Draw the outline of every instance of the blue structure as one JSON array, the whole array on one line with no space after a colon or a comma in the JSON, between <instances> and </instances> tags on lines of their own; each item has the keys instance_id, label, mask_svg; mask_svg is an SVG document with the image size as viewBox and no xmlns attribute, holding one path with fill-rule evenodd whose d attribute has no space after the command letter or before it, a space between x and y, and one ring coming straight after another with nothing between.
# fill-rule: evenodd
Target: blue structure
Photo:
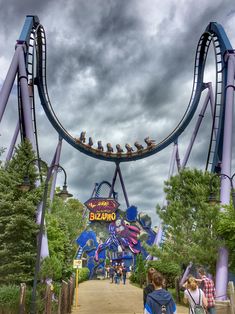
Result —
<instances>
[{"instance_id":1,"label":"blue structure","mask_svg":"<svg viewBox=\"0 0 235 314\"><path fill-rule=\"evenodd\" d=\"M138 214L137 207L133 206L130 206L123 215L119 209L117 215L117 221L109 223L105 222L91 222L76 240L78 248L76 259L82 259L86 260L86 265L90 271L90 279L94 278L101 273L105 274L105 260L108 258L113 265L120 264L118 265L125 264L127 268L135 264L135 260L134 255L140 253L146 258L148 254L142 245L143 241L149 245L153 245L156 234L151 228L151 219L148 215Z\"/></svg>"}]
</instances>

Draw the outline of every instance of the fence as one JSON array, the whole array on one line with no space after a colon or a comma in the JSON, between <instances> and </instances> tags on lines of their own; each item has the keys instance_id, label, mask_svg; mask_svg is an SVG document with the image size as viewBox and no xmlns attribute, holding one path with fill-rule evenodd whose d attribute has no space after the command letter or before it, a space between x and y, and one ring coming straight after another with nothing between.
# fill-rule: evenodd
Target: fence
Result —
<instances>
[{"instance_id":1,"label":"fence","mask_svg":"<svg viewBox=\"0 0 235 314\"><path fill-rule=\"evenodd\" d=\"M55 299L54 291L53 289L53 285L51 284L47 284L44 295L44 308L43 313L46 314L66 314L71 313L73 301L74 293L74 279L72 276L68 282L62 281L62 284L59 293L58 300ZM20 289L20 296L19 309L18 313L21 314L26 314L28 313L26 309L26 289L27 289L25 284L21 284Z\"/></svg>"},{"instance_id":2,"label":"fence","mask_svg":"<svg viewBox=\"0 0 235 314\"><path fill-rule=\"evenodd\" d=\"M228 300L222 301L216 301L216 314L235 314L235 298L234 285L232 281L231 280L228 284L227 292L228 298Z\"/></svg>"}]
</instances>

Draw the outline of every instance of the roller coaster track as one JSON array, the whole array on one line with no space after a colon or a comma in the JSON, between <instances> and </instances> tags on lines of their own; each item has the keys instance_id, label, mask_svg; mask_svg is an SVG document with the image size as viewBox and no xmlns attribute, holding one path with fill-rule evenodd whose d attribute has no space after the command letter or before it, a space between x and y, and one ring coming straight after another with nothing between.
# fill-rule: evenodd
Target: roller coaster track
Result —
<instances>
[{"instance_id":1,"label":"roller coaster track","mask_svg":"<svg viewBox=\"0 0 235 314\"><path fill-rule=\"evenodd\" d=\"M141 159L154 154L160 151L176 140L186 128L194 115L200 100L201 94L206 87L203 81L204 72L209 46L213 42L216 64L216 72L215 107L209 149L206 168L210 167L214 173L217 163L221 160L223 141L224 117L226 94L227 65L224 58L226 53L233 49L224 30L220 24L212 22L208 25L205 31L200 38L198 43L195 57L193 87L190 100L187 108L181 120L171 133L159 143L154 143L136 151L126 152L113 152L103 151L90 146L83 141L72 136L62 125L56 115L51 104L47 88L46 63L46 37L43 27L36 16L27 16L19 41L25 42L28 49L27 56L30 55L29 48L33 45L36 49L36 58L32 58L32 60L36 59L36 67L37 71L36 76L31 78L34 84L37 85L41 104L49 120L61 137L78 150L92 157L103 160L117 162L126 162ZM26 59L28 66L34 68L34 64L31 64L28 57ZM34 46L32 43L32 38L34 38Z\"/></svg>"},{"instance_id":2,"label":"roller coaster track","mask_svg":"<svg viewBox=\"0 0 235 314\"><path fill-rule=\"evenodd\" d=\"M100 197L100 195L103 197L108 197L111 189L111 184L107 181L102 181L97 187L95 194L95 197ZM113 191L113 198L115 198L116 200L117 194L117 193ZM106 189L103 188L105 187Z\"/></svg>"}]
</instances>

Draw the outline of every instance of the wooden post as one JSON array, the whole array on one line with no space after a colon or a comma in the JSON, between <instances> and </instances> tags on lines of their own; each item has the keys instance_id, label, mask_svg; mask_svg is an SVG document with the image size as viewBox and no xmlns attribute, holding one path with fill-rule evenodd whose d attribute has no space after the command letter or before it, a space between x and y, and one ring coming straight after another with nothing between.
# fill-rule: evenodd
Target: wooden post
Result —
<instances>
[{"instance_id":1,"label":"wooden post","mask_svg":"<svg viewBox=\"0 0 235 314\"><path fill-rule=\"evenodd\" d=\"M19 314L23 314L26 313L25 310L25 303L26 289L26 285L25 283L21 283L20 286L20 295L19 310Z\"/></svg>"},{"instance_id":2,"label":"wooden post","mask_svg":"<svg viewBox=\"0 0 235 314\"><path fill-rule=\"evenodd\" d=\"M216 314L229 314L231 313L231 309L230 300L223 300L225 301L216 300L215 304L216 310Z\"/></svg>"},{"instance_id":3,"label":"wooden post","mask_svg":"<svg viewBox=\"0 0 235 314\"><path fill-rule=\"evenodd\" d=\"M68 284L64 281L62 281L62 285L61 298L61 314L67 314L67 309L68 293Z\"/></svg>"},{"instance_id":4,"label":"wooden post","mask_svg":"<svg viewBox=\"0 0 235 314\"><path fill-rule=\"evenodd\" d=\"M50 284L48 284L46 288L45 304L45 314L51 314L52 300L52 287L54 287Z\"/></svg>"},{"instance_id":5,"label":"wooden post","mask_svg":"<svg viewBox=\"0 0 235 314\"><path fill-rule=\"evenodd\" d=\"M75 299L75 306L78 307L78 280L79 274L79 270L77 267L76 272L76 284Z\"/></svg>"},{"instance_id":6,"label":"wooden post","mask_svg":"<svg viewBox=\"0 0 235 314\"><path fill-rule=\"evenodd\" d=\"M62 289L61 287L59 291L58 304L58 309L57 314L61 314L61 304L62 300L61 302L62 298Z\"/></svg>"},{"instance_id":7,"label":"wooden post","mask_svg":"<svg viewBox=\"0 0 235 314\"><path fill-rule=\"evenodd\" d=\"M68 287L69 287L68 291L69 289L69 294L68 299L69 297L68 304L68 312L71 313L73 301L73 297L74 289L73 285L74 285L72 276L68 282Z\"/></svg>"},{"instance_id":8,"label":"wooden post","mask_svg":"<svg viewBox=\"0 0 235 314\"><path fill-rule=\"evenodd\" d=\"M71 282L72 281L68 280L68 293L67 308L67 312L70 313L71 313L71 292L72 294L71 287Z\"/></svg>"},{"instance_id":9,"label":"wooden post","mask_svg":"<svg viewBox=\"0 0 235 314\"><path fill-rule=\"evenodd\" d=\"M231 310L231 314L235 314L235 296L234 285L232 281L229 281L228 286L228 294L230 301Z\"/></svg>"},{"instance_id":10,"label":"wooden post","mask_svg":"<svg viewBox=\"0 0 235 314\"><path fill-rule=\"evenodd\" d=\"M176 296L176 300L179 304L181 300L180 299L180 288L179 284L179 280L178 276L175 280L175 284Z\"/></svg>"}]
</instances>

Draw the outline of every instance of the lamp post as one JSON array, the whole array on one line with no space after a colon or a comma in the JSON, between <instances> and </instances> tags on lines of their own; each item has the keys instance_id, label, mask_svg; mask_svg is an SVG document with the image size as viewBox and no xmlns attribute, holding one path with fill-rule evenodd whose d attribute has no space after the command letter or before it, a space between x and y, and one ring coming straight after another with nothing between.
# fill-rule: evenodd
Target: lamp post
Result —
<instances>
[{"instance_id":1,"label":"lamp post","mask_svg":"<svg viewBox=\"0 0 235 314\"><path fill-rule=\"evenodd\" d=\"M40 264L41 252L42 242L44 231L44 226L45 212L47 200L48 188L48 184L51 177L51 172L52 170L55 166L63 171L65 176L65 179L62 192L59 193L62 198L65 199L72 196L72 194L68 193L67 188L67 176L65 171L63 167L59 165L54 165L48 168L47 163L39 158L38 159L34 159L30 161L27 165L26 172L26 174L24 178L24 182L18 187L23 191L28 191L30 188L30 183L28 173L29 175L29 166L31 163L38 162L38 164L42 163L45 167L47 171L45 182L44 190L43 192L42 207L41 214L40 227L38 237L37 252L34 277L32 295L32 301L31 305L30 314L36 314L36 290L37 286L38 274L40 270Z\"/></svg>"},{"instance_id":2,"label":"lamp post","mask_svg":"<svg viewBox=\"0 0 235 314\"><path fill-rule=\"evenodd\" d=\"M209 203L213 205L214 204L219 202L217 198L215 193L213 192L212 191L212 185L214 178L219 177L223 179L225 179L227 178L230 182L232 198L233 203L233 207L235 210L235 192L233 183L233 179L235 176L235 172L231 177L226 174L220 173L222 174L216 174L213 176L212 177L210 181L210 188Z\"/></svg>"}]
</instances>

